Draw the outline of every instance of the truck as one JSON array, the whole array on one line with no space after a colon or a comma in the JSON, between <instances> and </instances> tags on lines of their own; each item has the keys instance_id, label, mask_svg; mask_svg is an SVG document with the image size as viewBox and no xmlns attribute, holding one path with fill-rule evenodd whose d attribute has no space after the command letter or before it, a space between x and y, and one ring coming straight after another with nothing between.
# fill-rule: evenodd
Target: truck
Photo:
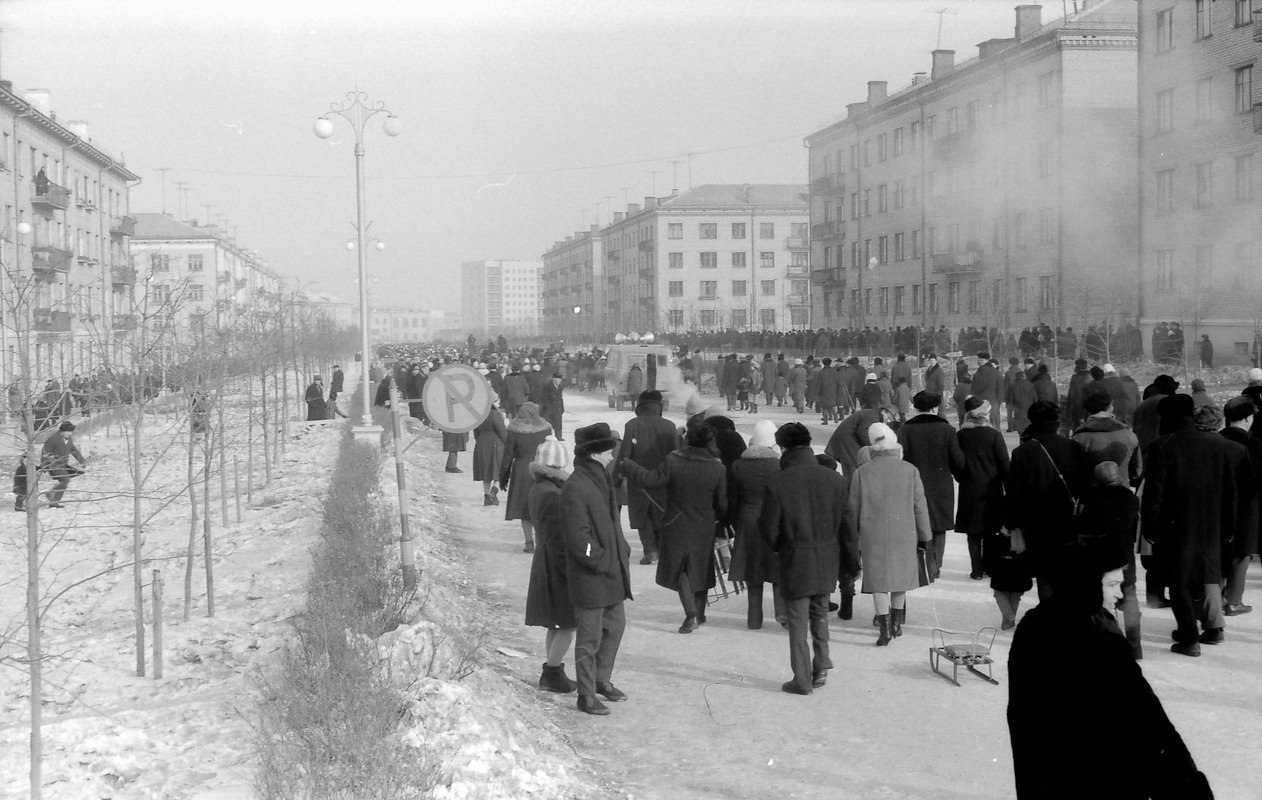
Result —
<instances>
[{"instance_id":1,"label":"truck","mask_svg":"<svg viewBox=\"0 0 1262 800\"><path fill-rule=\"evenodd\" d=\"M610 408L621 409L628 403L634 409L638 392L655 389L663 394L663 411L667 410L672 395L679 396L685 384L672 349L668 344L614 344L607 347L606 355L605 378ZM634 365L640 369L640 386L638 390L628 387L628 378Z\"/></svg>"}]
</instances>

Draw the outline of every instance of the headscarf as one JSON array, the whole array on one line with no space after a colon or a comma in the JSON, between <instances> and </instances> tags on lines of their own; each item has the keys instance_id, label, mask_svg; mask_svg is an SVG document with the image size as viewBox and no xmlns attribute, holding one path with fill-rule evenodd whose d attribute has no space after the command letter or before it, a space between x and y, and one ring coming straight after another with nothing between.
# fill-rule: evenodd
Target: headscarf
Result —
<instances>
[{"instance_id":1,"label":"headscarf","mask_svg":"<svg viewBox=\"0 0 1262 800\"><path fill-rule=\"evenodd\" d=\"M551 424L541 418L538 405L528 401L520 406L509 426L510 431L521 433L533 433L545 430L551 430Z\"/></svg>"}]
</instances>

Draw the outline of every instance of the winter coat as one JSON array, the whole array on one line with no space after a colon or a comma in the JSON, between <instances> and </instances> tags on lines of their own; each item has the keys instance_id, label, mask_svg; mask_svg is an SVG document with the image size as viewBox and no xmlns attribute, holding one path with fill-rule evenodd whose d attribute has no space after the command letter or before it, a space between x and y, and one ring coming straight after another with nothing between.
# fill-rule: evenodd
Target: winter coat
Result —
<instances>
[{"instance_id":1,"label":"winter coat","mask_svg":"<svg viewBox=\"0 0 1262 800\"><path fill-rule=\"evenodd\" d=\"M890 380L893 386L897 387L899 378L904 378L910 388L912 381L912 368L910 364L905 361L897 361L890 367Z\"/></svg>"},{"instance_id":2,"label":"winter coat","mask_svg":"<svg viewBox=\"0 0 1262 800\"><path fill-rule=\"evenodd\" d=\"M965 459L965 467L959 478L959 498L954 530L972 534L989 534L997 532L1004 524L1004 483L1008 476L1010 461L1008 449L1003 436L999 431L987 425L977 425L968 422L956 435Z\"/></svg>"},{"instance_id":3,"label":"winter coat","mask_svg":"<svg viewBox=\"0 0 1262 800\"><path fill-rule=\"evenodd\" d=\"M504 407L511 413L515 412L517 408L529 400L529 386L524 376L517 372L512 372L503 380L504 396Z\"/></svg>"},{"instance_id":4,"label":"winter coat","mask_svg":"<svg viewBox=\"0 0 1262 800\"><path fill-rule=\"evenodd\" d=\"M1070 379L1067 391L1067 408L1069 416L1068 422L1072 426L1076 426L1085 416L1083 405L1086 386L1092 381L1090 371L1082 370L1074 373Z\"/></svg>"},{"instance_id":5,"label":"winter coat","mask_svg":"<svg viewBox=\"0 0 1262 800\"><path fill-rule=\"evenodd\" d=\"M1131 489L1125 486L1094 486L1085 492L1082 501L1082 508L1078 518L1078 539L1090 538L1100 542L1116 563L1133 565L1137 539L1140 509L1140 500Z\"/></svg>"},{"instance_id":6,"label":"winter coat","mask_svg":"<svg viewBox=\"0 0 1262 800\"><path fill-rule=\"evenodd\" d=\"M628 459L650 470L656 470L677 446L677 433L674 425L663 418L660 402L639 403L636 408L636 416L625 424L621 446L616 464L617 474L621 476L623 462ZM642 531L654 521L659 525L666 503L666 493L664 489L646 489L637 487L628 491L628 510L631 528Z\"/></svg>"},{"instance_id":7,"label":"winter coat","mask_svg":"<svg viewBox=\"0 0 1262 800\"><path fill-rule=\"evenodd\" d=\"M544 376L543 372L541 371L531 371L525 378L528 389L528 399L538 405L542 405L544 387L550 382L548 378Z\"/></svg>"},{"instance_id":8,"label":"winter coat","mask_svg":"<svg viewBox=\"0 0 1262 800\"><path fill-rule=\"evenodd\" d=\"M573 472L562 488L560 502L566 549L566 568L570 600L578 608L606 608L632 598L629 570L630 548L621 529L620 516L610 479L600 464L589 458L577 458Z\"/></svg>"},{"instance_id":9,"label":"winter coat","mask_svg":"<svg viewBox=\"0 0 1262 800\"><path fill-rule=\"evenodd\" d=\"M1065 798L1107 798L1111 800L1207 800L1212 796L1183 742L1142 673L1112 614L1101 609L1081 610L1052 599L1026 612L1015 632L1008 658L1009 697L1007 711L1017 800L1061 800ZM1087 731L1108 731L1119 724L1125 725L1126 734L1109 736L1106 744ZM1065 654L1092 666L1087 670L1064 670Z\"/></svg>"},{"instance_id":10,"label":"winter coat","mask_svg":"<svg viewBox=\"0 0 1262 800\"><path fill-rule=\"evenodd\" d=\"M1114 398L1114 414L1120 420L1128 424L1132 422L1134 413L1140 402L1140 392L1138 386L1132 377L1127 376L1119 379L1123 390L1123 399Z\"/></svg>"},{"instance_id":11,"label":"winter coat","mask_svg":"<svg viewBox=\"0 0 1262 800\"><path fill-rule=\"evenodd\" d=\"M469 435L467 432L461 433L451 433L443 431L442 436L442 448L443 452L464 452L467 446Z\"/></svg>"},{"instance_id":12,"label":"winter coat","mask_svg":"<svg viewBox=\"0 0 1262 800\"><path fill-rule=\"evenodd\" d=\"M871 459L859 467L852 478L848 501L848 533L853 542L847 550L853 550L855 540L861 556L864 593L907 591L918 587L917 545L932 540L930 513L920 473L911 463L903 460L900 448L870 452Z\"/></svg>"},{"instance_id":13,"label":"winter coat","mask_svg":"<svg viewBox=\"0 0 1262 800\"><path fill-rule=\"evenodd\" d=\"M1046 575L1054 569L1064 548L1076 539L1074 504L1090 484L1092 473L1085 450L1079 443L1056 433L1057 423L1041 423L1028 426L1019 445L1012 453L1009 475L1005 489L1007 528L1023 531L1032 571L1038 575Z\"/></svg>"},{"instance_id":14,"label":"winter coat","mask_svg":"<svg viewBox=\"0 0 1262 800\"><path fill-rule=\"evenodd\" d=\"M993 407L997 407L1000 402L999 390L1000 376L997 368L987 362L978 367L973 376L971 387L972 394L990 402Z\"/></svg>"},{"instance_id":15,"label":"winter coat","mask_svg":"<svg viewBox=\"0 0 1262 800\"><path fill-rule=\"evenodd\" d=\"M1131 481L1133 485L1137 485L1140 472L1140 460L1137 437L1132 430L1111 416L1097 416L1093 415L1086 418L1083 422L1072 434L1073 440L1083 445L1092 467L1106 460L1115 461Z\"/></svg>"},{"instance_id":16,"label":"winter coat","mask_svg":"<svg viewBox=\"0 0 1262 800\"><path fill-rule=\"evenodd\" d=\"M499 474L500 487L508 489L505 504L505 520L528 519L528 495L532 479L529 467L534 460L538 447L553 431L547 422L533 423L514 418L507 426L507 434Z\"/></svg>"},{"instance_id":17,"label":"winter coat","mask_svg":"<svg viewBox=\"0 0 1262 800\"><path fill-rule=\"evenodd\" d=\"M724 396L736 395L739 385L739 381L742 376L742 369L739 363L733 359L729 359L724 370L722 387Z\"/></svg>"},{"instance_id":18,"label":"winter coat","mask_svg":"<svg viewBox=\"0 0 1262 800\"><path fill-rule=\"evenodd\" d=\"M769 479L759 516L759 529L766 545L777 556L776 591L787 600L829 594L836 588L843 540L851 540L847 528L846 505L848 481L837 472L818 465L811 447L790 448L781 458L781 470ZM857 564L857 547L851 542L852 550L846 558L847 563Z\"/></svg>"},{"instance_id":19,"label":"winter coat","mask_svg":"<svg viewBox=\"0 0 1262 800\"><path fill-rule=\"evenodd\" d=\"M940 395L944 395L945 381L944 375L940 365L936 364L926 369L924 376L924 385L925 391L931 392Z\"/></svg>"},{"instance_id":20,"label":"winter coat","mask_svg":"<svg viewBox=\"0 0 1262 800\"><path fill-rule=\"evenodd\" d=\"M667 498L659 540L659 558L656 574L657 585L678 591L681 576L686 574L693 591L702 591L715 585L713 561L716 524L726 518L727 503L726 472L721 461L703 448L687 446L669 454L661 466L651 471L631 461L624 461L623 470L632 484L648 488L665 487Z\"/></svg>"},{"instance_id":21,"label":"winter coat","mask_svg":"<svg viewBox=\"0 0 1262 800\"><path fill-rule=\"evenodd\" d=\"M1011 413L1011 428L1016 431L1023 431L1028 424L1027 410L1037 399L1035 386L1026 378L1024 372L1019 372L1015 377L1006 399Z\"/></svg>"},{"instance_id":22,"label":"winter coat","mask_svg":"<svg viewBox=\"0 0 1262 800\"><path fill-rule=\"evenodd\" d=\"M927 501L931 530L942 532L954 525L955 495L954 477L961 476L966 465L965 456L961 449L954 429L944 418L931 414L919 414L906 421L899 429L897 436L903 451L903 458L918 468L922 483L922 489Z\"/></svg>"},{"instance_id":23,"label":"winter coat","mask_svg":"<svg viewBox=\"0 0 1262 800\"><path fill-rule=\"evenodd\" d=\"M304 399L308 408L308 414L307 418L309 421L322 420L327 419L327 405L323 395L323 389L321 384L313 382L305 389Z\"/></svg>"},{"instance_id":24,"label":"winter coat","mask_svg":"<svg viewBox=\"0 0 1262 800\"><path fill-rule=\"evenodd\" d=\"M643 391L644 379L643 372L638 365L633 365L628 371L626 382L627 394L633 401L637 401L639 394Z\"/></svg>"},{"instance_id":25,"label":"winter coat","mask_svg":"<svg viewBox=\"0 0 1262 800\"><path fill-rule=\"evenodd\" d=\"M828 367L819 371L816 375L813 382L814 395L817 407L821 409L833 408L838 405L842 383L841 377L835 369Z\"/></svg>"},{"instance_id":26,"label":"winter coat","mask_svg":"<svg viewBox=\"0 0 1262 800\"><path fill-rule=\"evenodd\" d=\"M472 469L474 481L498 480L508 430L502 414L498 409L493 407L484 421L473 431L475 440Z\"/></svg>"},{"instance_id":27,"label":"winter coat","mask_svg":"<svg viewBox=\"0 0 1262 800\"><path fill-rule=\"evenodd\" d=\"M775 553L761 536L759 518L767 484L780 470L780 452L776 447L749 447L732 466L728 487L728 524L734 528L735 535L729 576L731 580L757 584L777 581L777 562Z\"/></svg>"},{"instance_id":28,"label":"winter coat","mask_svg":"<svg viewBox=\"0 0 1262 800\"><path fill-rule=\"evenodd\" d=\"M540 405L540 413L546 420L561 416L565 409L563 391L561 387L554 384L550 379L542 389L542 401Z\"/></svg>"},{"instance_id":29,"label":"winter coat","mask_svg":"<svg viewBox=\"0 0 1262 800\"><path fill-rule=\"evenodd\" d=\"M777 366L776 362L769 359L766 359L761 362L760 366L761 386L764 391L769 390L774 386L777 373Z\"/></svg>"},{"instance_id":30,"label":"winter coat","mask_svg":"<svg viewBox=\"0 0 1262 800\"><path fill-rule=\"evenodd\" d=\"M1221 583L1224 544L1238 536L1248 534L1240 527L1249 523L1248 514L1240 514L1240 464L1248 458L1243 446L1218 435L1196 430L1190 423L1182 423L1172 432L1160 437L1148 450L1144 478L1142 518L1142 534L1152 545L1169 586L1198 586Z\"/></svg>"},{"instance_id":31,"label":"winter coat","mask_svg":"<svg viewBox=\"0 0 1262 800\"><path fill-rule=\"evenodd\" d=\"M773 390L774 395L782 402L788 393L788 385L785 376L777 376L774 383Z\"/></svg>"},{"instance_id":32,"label":"winter coat","mask_svg":"<svg viewBox=\"0 0 1262 800\"><path fill-rule=\"evenodd\" d=\"M1239 504L1240 512L1243 516L1238 527L1238 533L1227 554L1234 558L1242 558L1259 553L1259 527L1262 523L1262 442L1248 434L1246 430L1229 427L1221 431L1220 435L1245 447L1248 456L1249 470L1239 467L1238 485L1240 493Z\"/></svg>"},{"instance_id":33,"label":"winter coat","mask_svg":"<svg viewBox=\"0 0 1262 800\"><path fill-rule=\"evenodd\" d=\"M859 392L858 399L860 407L866 409L879 409L884 405L881 387L875 382L870 383L865 383Z\"/></svg>"},{"instance_id":34,"label":"winter coat","mask_svg":"<svg viewBox=\"0 0 1262 800\"><path fill-rule=\"evenodd\" d=\"M338 369L333 371L331 379L330 388L330 393L341 394L344 390L344 373L342 369Z\"/></svg>"},{"instance_id":35,"label":"winter coat","mask_svg":"<svg viewBox=\"0 0 1262 800\"><path fill-rule=\"evenodd\" d=\"M576 627L574 606L570 598L564 527L561 506L561 494L569 474L559 469L532 463L531 468L533 479L529 494L528 506L537 544L532 561L525 608L525 625L561 629Z\"/></svg>"},{"instance_id":36,"label":"winter coat","mask_svg":"<svg viewBox=\"0 0 1262 800\"><path fill-rule=\"evenodd\" d=\"M879 411L868 409L861 409L846 417L833 432L825 448L825 453L836 459L841 467L843 474L850 475L858 468L860 448L870 445L868 430L872 424L880 421Z\"/></svg>"},{"instance_id":37,"label":"winter coat","mask_svg":"<svg viewBox=\"0 0 1262 800\"><path fill-rule=\"evenodd\" d=\"M1038 373L1031 382L1034 389L1035 397L1036 401L1048 401L1059 405L1059 395L1058 390L1049 373Z\"/></svg>"},{"instance_id":38,"label":"winter coat","mask_svg":"<svg viewBox=\"0 0 1262 800\"><path fill-rule=\"evenodd\" d=\"M735 425L731 419L725 416L720 415L707 418L706 422L715 430L715 442L718 452L718 456L726 470L730 470L732 464L741 457L747 446L745 440L735 429Z\"/></svg>"},{"instance_id":39,"label":"winter coat","mask_svg":"<svg viewBox=\"0 0 1262 800\"><path fill-rule=\"evenodd\" d=\"M74 458L81 464L87 463L71 437L69 442L65 441L60 432L55 432L43 442L39 470L47 471L52 478L58 479L79 474L79 470L70 465L70 458Z\"/></svg>"},{"instance_id":40,"label":"winter coat","mask_svg":"<svg viewBox=\"0 0 1262 800\"><path fill-rule=\"evenodd\" d=\"M901 383L894 387L894 408L898 413L899 419L907 419L911 414L911 386L905 383Z\"/></svg>"},{"instance_id":41,"label":"winter coat","mask_svg":"<svg viewBox=\"0 0 1262 800\"><path fill-rule=\"evenodd\" d=\"M797 365L792 368L789 381L790 393L794 399L795 403L805 398L808 380L806 367L802 365Z\"/></svg>"},{"instance_id":42,"label":"winter coat","mask_svg":"<svg viewBox=\"0 0 1262 800\"><path fill-rule=\"evenodd\" d=\"M1136 435L1142 464L1149 448L1160 436L1160 418L1158 407L1160 401L1165 395L1156 394L1142 401L1136 408L1133 415L1133 430Z\"/></svg>"}]
</instances>

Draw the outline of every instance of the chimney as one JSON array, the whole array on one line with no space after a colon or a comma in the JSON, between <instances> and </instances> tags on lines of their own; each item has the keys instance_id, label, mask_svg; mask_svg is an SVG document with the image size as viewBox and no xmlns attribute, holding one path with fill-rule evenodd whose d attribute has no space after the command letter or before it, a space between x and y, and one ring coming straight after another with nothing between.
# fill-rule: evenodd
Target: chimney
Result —
<instances>
[{"instance_id":1,"label":"chimney","mask_svg":"<svg viewBox=\"0 0 1262 800\"><path fill-rule=\"evenodd\" d=\"M51 117L51 92L47 89L28 89L25 93L25 98L29 103L46 116Z\"/></svg>"},{"instance_id":2,"label":"chimney","mask_svg":"<svg viewBox=\"0 0 1262 800\"><path fill-rule=\"evenodd\" d=\"M1041 5L1019 5L1015 7L1015 27L1014 36L1019 41L1028 37L1041 27Z\"/></svg>"},{"instance_id":3,"label":"chimney","mask_svg":"<svg viewBox=\"0 0 1262 800\"><path fill-rule=\"evenodd\" d=\"M954 62L955 50L934 50L932 53L932 61L931 80L936 81L944 78L950 74L954 68Z\"/></svg>"},{"instance_id":4,"label":"chimney","mask_svg":"<svg viewBox=\"0 0 1262 800\"><path fill-rule=\"evenodd\" d=\"M641 212L641 208L639 204L628 204L626 215L627 218L629 218Z\"/></svg>"},{"instance_id":5,"label":"chimney","mask_svg":"<svg viewBox=\"0 0 1262 800\"><path fill-rule=\"evenodd\" d=\"M600 227L598 224L591 224L589 228L589 232L594 234L598 232Z\"/></svg>"},{"instance_id":6,"label":"chimney","mask_svg":"<svg viewBox=\"0 0 1262 800\"><path fill-rule=\"evenodd\" d=\"M574 237L571 235L567 235L564 240L565 244L573 241Z\"/></svg>"},{"instance_id":7,"label":"chimney","mask_svg":"<svg viewBox=\"0 0 1262 800\"><path fill-rule=\"evenodd\" d=\"M867 101L869 105L876 105L884 101L887 96L887 81L867 81L868 92Z\"/></svg>"},{"instance_id":8,"label":"chimney","mask_svg":"<svg viewBox=\"0 0 1262 800\"><path fill-rule=\"evenodd\" d=\"M89 124L87 120L72 120L67 122L67 126L81 139L87 141L89 140L88 132Z\"/></svg>"},{"instance_id":9,"label":"chimney","mask_svg":"<svg viewBox=\"0 0 1262 800\"><path fill-rule=\"evenodd\" d=\"M1012 45L1015 40L1008 38L994 38L978 44L979 52L979 59L987 59Z\"/></svg>"},{"instance_id":10,"label":"chimney","mask_svg":"<svg viewBox=\"0 0 1262 800\"><path fill-rule=\"evenodd\" d=\"M625 213L621 211L616 211L613 215L613 222L616 223L623 221Z\"/></svg>"},{"instance_id":11,"label":"chimney","mask_svg":"<svg viewBox=\"0 0 1262 800\"><path fill-rule=\"evenodd\" d=\"M847 118L855 117L863 112L867 108L868 104L865 100L865 102L860 102L850 103L846 105L847 113Z\"/></svg>"},{"instance_id":12,"label":"chimney","mask_svg":"<svg viewBox=\"0 0 1262 800\"><path fill-rule=\"evenodd\" d=\"M657 197L644 197L644 208L646 211L656 209L657 205Z\"/></svg>"}]
</instances>

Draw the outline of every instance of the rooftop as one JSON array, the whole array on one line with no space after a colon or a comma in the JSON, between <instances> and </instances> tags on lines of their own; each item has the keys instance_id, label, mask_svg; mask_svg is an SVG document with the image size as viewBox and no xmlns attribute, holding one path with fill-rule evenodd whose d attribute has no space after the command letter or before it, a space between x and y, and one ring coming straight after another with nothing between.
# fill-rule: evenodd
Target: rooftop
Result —
<instances>
[{"instance_id":1,"label":"rooftop","mask_svg":"<svg viewBox=\"0 0 1262 800\"><path fill-rule=\"evenodd\" d=\"M658 208L667 210L693 208L718 209L722 208L747 209L762 207L800 207L803 211L807 210L808 186L798 184L705 184L659 201Z\"/></svg>"},{"instance_id":2,"label":"rooftop","mask_svg":"<svg viewBox=\"0 0 1262 800\"><path fill-rule=\"evenodd\" d=\"M133 240L171 240L220 239L216 232L184 222L177 221L168 215L159 213L133 213L132 215L136 222Z\"/></svg>"}]
</instances>

